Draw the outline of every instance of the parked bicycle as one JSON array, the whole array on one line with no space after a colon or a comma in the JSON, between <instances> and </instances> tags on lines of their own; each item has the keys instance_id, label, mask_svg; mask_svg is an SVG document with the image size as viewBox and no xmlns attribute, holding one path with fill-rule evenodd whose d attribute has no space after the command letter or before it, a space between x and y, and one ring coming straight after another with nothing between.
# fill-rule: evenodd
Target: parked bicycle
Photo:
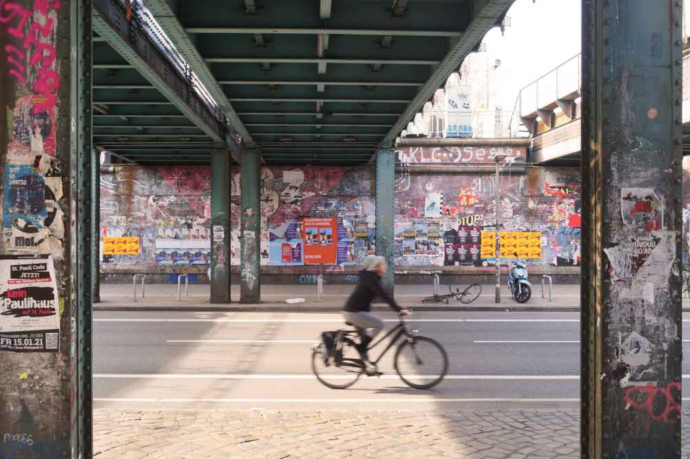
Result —
<instances>
[{"instance_id":1,"label":"parked bicycle","mask_svg":"<svg viewBox=\"0 0 690 459\"><path fill-rule=\"evenodd\" d=\"M450 294L435 295L426 297L422 300L422 303L435 303L444 302L448 304L452 298L465 304L469 304L476 300L480 295L482 291L482 286L476 283L469 286L462 292L456 288L455 293L450 285L449 287Z\"/></svg>"},{"instance_id":2,"label":"parked bicycle","mask_svg":"<svg viewBox=\"0 0 690 459\"><path fill-rule=\"evenodd\" d=\"M378 370L378 364L391 348L402 339L395 352L393 359L394 369L405 384L416 389L430 389L442 381L448 371L448 356L442 345L430 338L417 335L416 330L408 330L404 319L400 316L400 322L383 337L369 347L370 350L375 348L389 337L392 337L389 343L376 360L372 361L375 371L367 373L362 357L356 347L355 335L361 336L362 329L339 330L322 334L330 337L332 347L322 338L314 347L312 355L312 370L319 381L327 387L335 389L346 389L359 380L362 375L375 376L383 375ZM352 325L346 321L346 325Z\"/></svg>"}]
</instances>

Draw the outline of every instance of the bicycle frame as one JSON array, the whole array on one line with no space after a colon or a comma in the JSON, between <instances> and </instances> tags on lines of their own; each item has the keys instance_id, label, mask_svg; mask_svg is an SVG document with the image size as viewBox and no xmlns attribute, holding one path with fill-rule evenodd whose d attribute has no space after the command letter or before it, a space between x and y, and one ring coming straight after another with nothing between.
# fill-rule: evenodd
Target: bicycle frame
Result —
<instances>
[{"instance_id":1,"label":"bicycle frame","mask_svg":"<svg viewBox=\"0 0 690 459\"><path fill-rule=\"evenodd\" d=\"M388 351L400 340L402 336L412 337L412 333L408 332L405 326L404 320L401 319L399 324L398 324L384 335L383 337L369 347L369 351L375 348L382 342L392 335L396 334L390 341L387 347L384 349L376 360L372 362L375 365L379 365L378 364Z\"/></svg>"}]
</instances>

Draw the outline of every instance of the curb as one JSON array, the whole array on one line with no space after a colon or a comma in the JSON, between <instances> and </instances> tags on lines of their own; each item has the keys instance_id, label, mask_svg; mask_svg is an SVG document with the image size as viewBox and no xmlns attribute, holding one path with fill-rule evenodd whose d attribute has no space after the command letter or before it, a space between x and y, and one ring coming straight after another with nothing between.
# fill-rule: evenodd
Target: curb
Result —
<instances>
[{"instance_id":1,"label":"curb","mask_svg":"<svg viewBox=\"0 0 690 459\"><path fill-rule=\"evenodd\" d=\"M314 306L304 307L291 305L281 306L192 306L104 306L93 305L93 311L98 312L153 312L157 311L170 312L313 312L317 313L334 312L339 312L341 307ZM580 307L526 306L513 306L503 307L489 306L485 307L477 306L423 306L411 309L417 312L572 312L580 312ZM373 310L377 312L390 312L390 307L374 307Z\"/></svg>"}]
</instances>

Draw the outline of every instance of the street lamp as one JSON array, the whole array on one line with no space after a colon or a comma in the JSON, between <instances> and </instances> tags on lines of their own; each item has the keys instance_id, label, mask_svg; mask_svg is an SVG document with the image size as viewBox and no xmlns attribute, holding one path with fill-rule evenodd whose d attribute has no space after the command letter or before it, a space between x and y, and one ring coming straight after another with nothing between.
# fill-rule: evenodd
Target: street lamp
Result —
<instances>
[{"instance_id":1,"label":"street lamp","mask_svg":"<svg viewBox=\"0 0 690 459\"><path fill-rule=\"evenodd\" d=\"M499 154L494 157L496 168L495 191L495 211L496 233L496 242L495 240L496 248L495 256L496 276L495 301L497 304L501 302L501 291L500 268L500 191L500 172L499 165L508 155Z\"/></svg>"}]
</instances>

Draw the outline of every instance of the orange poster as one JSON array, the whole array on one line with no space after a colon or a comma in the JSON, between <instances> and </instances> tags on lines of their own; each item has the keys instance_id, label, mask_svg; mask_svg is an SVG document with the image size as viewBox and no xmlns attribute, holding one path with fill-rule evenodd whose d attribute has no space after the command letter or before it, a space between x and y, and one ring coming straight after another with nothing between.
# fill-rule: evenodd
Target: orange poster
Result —
<instances>
[{"instance_id":1,"label":"orange poster","mask_svg":"<svg viewBox=\"0 0 690 459\"><path fill-rule=\"evenodd\" d=\"M304 250L304 262L306 265L313 264L337 264L337 243L338 227L337 218L305 218L302 220L303 226Z\"/></svg>"}]
</instances>

